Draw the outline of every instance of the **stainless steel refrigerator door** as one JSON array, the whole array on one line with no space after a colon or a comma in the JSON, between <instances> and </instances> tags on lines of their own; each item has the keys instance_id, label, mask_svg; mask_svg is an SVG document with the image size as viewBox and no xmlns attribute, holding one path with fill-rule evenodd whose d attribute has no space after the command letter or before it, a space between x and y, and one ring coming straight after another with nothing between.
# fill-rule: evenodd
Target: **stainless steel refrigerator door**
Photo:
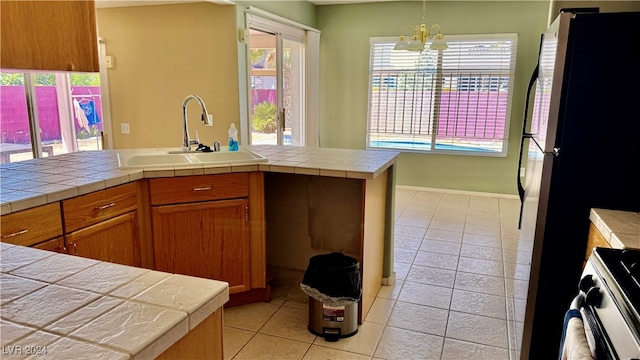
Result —
<instances>
[{"instance_id":1,"label":"stainless steel refrigerator door","mask_svg":"<svg viewBox=\"0 0 640 360\"><path fill-rule=\"evenodd\" d=\"M543 35L539 58L539 69L529 134L530 139L525 176L526 180L520 236L521 243L533 241L533 248L529 280L526 310L524 319L515 319L516 322L523 321L522 329L522 343L517 345L516 349L521 351L522 358L527 359L530 352L532 334L534 327L535 306L538 287L538 275L544 236L544 218L546 214L549 186L553 162L559 116L563 80L571 13L562 13Z\"/></svg>"}]
</instances>

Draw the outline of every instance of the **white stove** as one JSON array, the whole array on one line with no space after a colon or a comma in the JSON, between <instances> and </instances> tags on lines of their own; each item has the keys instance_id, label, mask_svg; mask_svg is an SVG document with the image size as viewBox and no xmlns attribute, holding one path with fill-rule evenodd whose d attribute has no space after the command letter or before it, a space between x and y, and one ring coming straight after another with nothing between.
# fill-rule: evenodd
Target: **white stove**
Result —
<instances>
[{"instance_id":1,"label":"white stove","mask_svg":"<svg viewBox=\"0 0 640 360\"><path fill-rule=\"evenodd\" d=\"M595 351L597 359L640 359L640 250L626 250L603 248L595 248L584 269L579 285L580 290L585 296L585 303L582 309L585 324L591 331L595 340L596 347Z\"/></svg>"}]
</instances>

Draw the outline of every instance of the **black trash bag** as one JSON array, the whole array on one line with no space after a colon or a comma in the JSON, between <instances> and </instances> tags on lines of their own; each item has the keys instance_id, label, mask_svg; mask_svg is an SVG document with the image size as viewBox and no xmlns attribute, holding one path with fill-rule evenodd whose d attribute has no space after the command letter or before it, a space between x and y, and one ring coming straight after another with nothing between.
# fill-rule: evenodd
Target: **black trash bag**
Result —
<instances>
[{"instance_id":1,"label":"black trash bag","mask_svg":"<svg viewBox=\"0 0 640 360\"><path fill-rule=\"evenodd\" d=\"M350 304L359 300L362 292L361 279L359 268L359 263L356 259L337 252L333 253L313 256L310 260L309 265L305 272L303 279L300 285L302 290L308 295L317 300L325 304L332 306L341 306Z\"/></svg>"}]
</instances>

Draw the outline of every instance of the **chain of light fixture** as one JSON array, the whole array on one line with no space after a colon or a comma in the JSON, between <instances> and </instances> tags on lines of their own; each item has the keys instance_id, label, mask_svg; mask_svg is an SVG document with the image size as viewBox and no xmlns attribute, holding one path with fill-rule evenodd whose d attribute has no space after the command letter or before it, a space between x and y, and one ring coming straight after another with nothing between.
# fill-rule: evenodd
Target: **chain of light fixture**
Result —
<instances>
[{"instance_id":1,"label":"chain of light fixture","mask_svg":"<svg viewBox=\"0 0 640 360\"><path fill-rule=\"evenodd\" d=\"M438 24L434 24L429 27L426 24L426 0L422 0L422 23L413 27L411 26L407 26L403 28L402 34L394 46L394 50L423 51L426 43L428 39L434 39L429 47L430 50L446 50L448 47L441 32L441 28ZM405 36L404 31L406 28L413 29L413 35L411 35L410 40L407 40L407 36Z\"/></svg>"}]
</instances>

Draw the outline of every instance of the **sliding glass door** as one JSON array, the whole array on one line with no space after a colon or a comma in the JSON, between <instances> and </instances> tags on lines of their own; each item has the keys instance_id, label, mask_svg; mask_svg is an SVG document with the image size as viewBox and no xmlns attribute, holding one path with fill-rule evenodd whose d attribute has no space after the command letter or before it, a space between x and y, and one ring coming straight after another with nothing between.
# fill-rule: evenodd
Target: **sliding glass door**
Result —
<instances>
[{"instance_id":1,"label":"sliding glass door","mask_svg":"<svg viewBox=\"0 0 640 360\"><path fill-rule=\"evenodd\" d=\"M20 72L3 69L0 73L0 100L3 104L0 108L0 126L1 132L0 147L1 163L7 163L84 150L97 150L103 148L102 140L103 126L99 73L61 73Z\"/></svg>"},{"instance_id":2,"label":"sliding glass door","mask_svg":"<svg viewBox=\"0 0 640 360\"><path fill-rule=\"evenodd\" d=\"M249 119L251 127L250 132L251 144L292 145L305 146L305 46L302 37L286 36L271 29L268 24L253 21L249 30L249 60L250 90Z\"/></svg>"}]
</instances>

